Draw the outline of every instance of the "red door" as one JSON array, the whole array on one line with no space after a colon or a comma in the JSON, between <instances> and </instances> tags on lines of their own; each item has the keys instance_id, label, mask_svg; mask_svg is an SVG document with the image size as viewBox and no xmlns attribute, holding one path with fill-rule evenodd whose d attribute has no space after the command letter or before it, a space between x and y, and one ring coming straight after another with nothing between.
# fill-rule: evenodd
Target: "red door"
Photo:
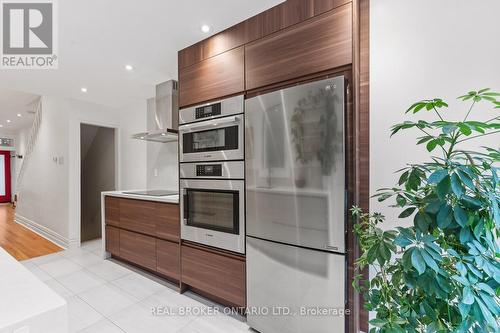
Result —
<instances>
[{"instance_id":1,"label":"red door","mask_svg":"<svg viewBox=\"0 0 500 333\"><path fill-rule=\"evenodd\" d=\"M0 151L0 203L11 202L11 170L10 155L10 151Z\"/></svg>"}]
</instances>

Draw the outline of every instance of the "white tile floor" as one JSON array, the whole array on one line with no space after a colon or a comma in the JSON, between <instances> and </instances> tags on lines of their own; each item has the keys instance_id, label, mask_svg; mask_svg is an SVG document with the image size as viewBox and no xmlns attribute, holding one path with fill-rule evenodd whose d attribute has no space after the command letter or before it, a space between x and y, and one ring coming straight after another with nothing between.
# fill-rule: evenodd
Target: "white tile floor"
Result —
<instances>
[{"instance_id":1,"label":"white tile floor","mask_svg":"<svg viewBox=\"0 0 500 333\"><path fill-rule=\"evenodd\" d=\"M203 333L234 333L253 332L240 317L227 316L222 314L213 315L206 311L209 307L218 307L222 313L221 307L189 291L182 295L177 292L174 286L165 281L129 266L113 260L104 260L100 257L101 240L84 243L82 247L24 261L21 263L56 292L68 301L70 332L87 333ZM177 311L189 308L199 312L204 310L205 314L189 315L154 315L152 311L153 307Z\"/></svg>"}]
</instances>

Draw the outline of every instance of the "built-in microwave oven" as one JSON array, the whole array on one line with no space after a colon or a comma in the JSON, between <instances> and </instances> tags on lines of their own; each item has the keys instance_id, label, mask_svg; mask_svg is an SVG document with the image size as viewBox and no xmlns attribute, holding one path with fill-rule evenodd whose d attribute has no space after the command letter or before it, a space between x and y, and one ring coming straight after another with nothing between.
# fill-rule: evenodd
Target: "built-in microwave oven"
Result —
<instances>
[{"instance_id":1,"label":"built-in microwave oven","mask_svg":"<svg viewBox=\"0 0 500 333\"><path fill-rule=\"evenodd\" d=\"M180 197L181 235L182 239L191 241L239 253L245 253L245 200L244 179L236 179L232 177L243 177L244 171L244 161L239 162L197 163L181 163L181 175L188 178L180 178Z\"/></svg>"},{"instance_id":2,"label":"built-in microwave oven","mask_svg":"<svg viewBox=\"0 0 500 333\"><path fill-rule=\"evenodd\" d=\"M243 104L243 96L236 96L221 101L188 108L180 110L179 142L180 156L180 162L216 161L233 160L244 160L244 127Z\"/></svg>"}]
</instances>

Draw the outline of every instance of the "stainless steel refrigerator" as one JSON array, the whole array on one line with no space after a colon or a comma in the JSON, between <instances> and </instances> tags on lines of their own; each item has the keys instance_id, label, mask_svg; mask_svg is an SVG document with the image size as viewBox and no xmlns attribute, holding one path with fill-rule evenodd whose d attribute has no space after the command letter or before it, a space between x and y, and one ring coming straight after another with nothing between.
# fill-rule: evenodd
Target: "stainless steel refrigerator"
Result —
<instances>
[{"instance_id":1,"label":"stainless steel refrigerator","mask_svg":"<svg viewBox=\"0 0 500 333\"><path fill-rule=\"evenodd\" d=\"M338 77L299 85L250 98L245 103L246 180L247 266L247 304L249 308L247 318L249 326L262 333L336 333L345 331L346 266L345 245L346 198L345 148L345 77Z\"/></svg>"}]
</instances>

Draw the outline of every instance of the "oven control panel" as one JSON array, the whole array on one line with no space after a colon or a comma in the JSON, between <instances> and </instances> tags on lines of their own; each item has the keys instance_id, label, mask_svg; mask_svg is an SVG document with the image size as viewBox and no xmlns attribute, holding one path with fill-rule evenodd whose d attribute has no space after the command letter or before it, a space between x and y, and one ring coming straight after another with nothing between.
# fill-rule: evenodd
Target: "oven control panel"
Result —
<instances>
[{"instance_id":1,"label":"oven control panel","mask_svg":"<svg viewBox=\"0 0 500 333\"><path fill-rule=\"evenodd\" d=\"M215 104L198 107L195 110L195 119L201 119L214 116L221 115L221 103L217 103Z\"/></svg>"},{"instance_id":2,"label":"oven control panel","mask_svg":"<svg viewBox=\"0 0 500 333\"><path fill-rule=\"evenodd\" d=\"M196 165L196 176L210 176L208 177L218 176L218 177L222 176L222 164L208 164L206 165Z\"/></svg>"}]
</instances>

